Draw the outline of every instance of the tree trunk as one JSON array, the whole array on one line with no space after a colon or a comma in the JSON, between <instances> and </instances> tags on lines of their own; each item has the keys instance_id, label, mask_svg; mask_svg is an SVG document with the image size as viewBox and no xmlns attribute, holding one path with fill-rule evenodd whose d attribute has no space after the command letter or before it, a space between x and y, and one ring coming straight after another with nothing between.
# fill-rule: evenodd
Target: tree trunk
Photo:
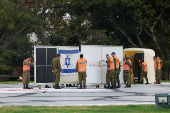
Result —
<instances>
[{"instance_id":1,"label":"tree trunk","mask_svg":"<svg viewBox=\"0 0 170 113\"><path fill-rule=\"evenodd\" d=\"M120 28L117 26L116 28L121 32L122 32L127 39L128 39L128 43L129 42L133 45L131 46L137 47L137 45L133 43L133 42L129 36Z\"/></svg>"},{"instance_id":2,"label":"tree trunk","mask_svg":"<svg viewBox=\"0 0 170 113\"><path fill-rule=\"evenodd\" d=\"M9 42L4 43L1 47L1 51L2 51L8 47L9 45L9 43L10 45L12 41L19 36L22 32L26 31L29 27L30 26L27 26L21 29L21 30L11 37L10 38L8 41Z\"/></svg>"}]
</instances>

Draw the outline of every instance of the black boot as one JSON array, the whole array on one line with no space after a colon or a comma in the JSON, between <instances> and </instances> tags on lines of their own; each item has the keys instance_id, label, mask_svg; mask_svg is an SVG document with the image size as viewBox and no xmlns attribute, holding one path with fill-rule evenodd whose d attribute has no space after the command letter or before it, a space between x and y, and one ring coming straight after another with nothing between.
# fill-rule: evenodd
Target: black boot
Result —
<instances>
[{"instance_id":1,"label":"black boot","mask_svg":"<svg viewBox=\"0 0 170 113\"><path fill-rule=\"evenodd\" d=\"M61 89L60 86L56 85L55 88L56 89Z\"/></svg>"},{"instance_id":2,"label":"black boot","mask_svg":"<svg viewBox=\"0 0 170 113\"><path fill-rule=\"evenodd\" d=\"M114 88L116 88L116 84L114 84Z\"/></svg>"},{"instance_id":3,"label":"black boot","mask_svg":"<svg viewBox=\"0 0 170 113\"><path fill-rule=\"evenodd\" d=\"M27 84L26 86L26 89L31 89L30 86L29 88Z\"/></svg>"},{"instance_id":4,"label":"black boot","mask_svg":"<svg viewBox=\"0 0 170 113\"><path fill-rule=\"evenodd\" d=\"M110 89L110 85L109 85L105 88Z\"/></svg>"},{"instance_id":5,"label":"black boot","mask_svg":"<svg viewBox=\"0 0 170 113\"><path fill-rule=\"evenodd\" d=\"M121 87L120 84L119 82L117 88L120 88Z\"/></svg>"},{"instance_id":6,"label":"black boot","mask_svg":"<svg viewBox=\"0 0 170 113\"><path fill-rule=\"evenodd\" d=\"M114 89L114 85L113 86L112 84L111 89Z\"/></svg>"},{"instance_id":7,"label":"black boot","mask_svg":"<svg viewBox=\"0 0 170 113\"><path fill-rule=\"evenodd\" d=\"M84 83L83 85L83 89L86 89L86 85Z\"/></svg>"},{"instance_id":8,"label":"black boot","mask_svg":"<svg viewBox=\"0 0 170 113\"><path fill-rule=\"evenodd\" d=\"M126 85L125 88L131 88L131 85Z\"/></svg>"},{"instance_id":9,"label":"black boot","mask_svg":"<svg viewBox=\"0 0 170 113\"><path fill-rule=\"evenodd\" d=\"M23 89L26 89L25 85L23 85Z\"/></svg>"},{"instance_id":10,"label":"black boot","mask_svg":"<svg viewBox=\"0 0 170 113\"><path fill-rule=\"evenodd\" d=\"M146 84L150 84L148 82L148 80Z\"/></svg>"},{"instance_id":11,"label":"black boot","mask_svg":"<svg viewBox=\"0 0 170 113\"><path fill-rule=\"evenodd\" d=\"M77 89L82 89L82 85L79 85L81 86Z\"/></svg>"},{"instance_id":12,"label":"black boot","mask_svg":"<svg viewBox=\"0 0 170 113\"><path fill-rule=\"evenodd\" d=\"M47 85L45 85L45 88L52 88Z\"/></svg>"}]
</instances>

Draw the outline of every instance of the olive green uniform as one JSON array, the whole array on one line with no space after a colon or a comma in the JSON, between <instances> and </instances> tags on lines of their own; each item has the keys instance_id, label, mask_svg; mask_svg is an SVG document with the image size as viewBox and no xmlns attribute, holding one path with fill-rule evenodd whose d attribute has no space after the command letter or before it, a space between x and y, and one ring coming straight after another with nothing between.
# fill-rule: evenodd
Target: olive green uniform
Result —
<instances>
[{"instance_id":1,"label":"olive green uniform","mask_svg":"<svg viewBox=\"0 0 170 113\"><path fill-rule=\"evenodd\" d=\"M143 77L145 77L146 81L148 81L147 74L147 72L144 72L144 65L142 63L142 72L140 77L140 81L143 81Z\"/></svg>"},{"instance_id":2,"label":"olive green uniform","mask_svg":"<svg viewBox=\"0 0 170 113\"><path fill-rule=\"evenodd\" d=\"M107 70L106 77L106 81L107 85L110 85L110 81L112 86L114 85L114 70ZM110 68L110 62L109 58L106 62L107 64L107 68Z\"/></svg>"},{"instance_id":3,"label":"olive green uniform","mask_svg":"<svg viewBox=\"0 0 170 113\"><path fill-rule=\"evenodd\" d=\"M128 60L124 63L127 64L130 66L130 70L124 70L125 74L125 80L127 80L127 86L131 86L131 70L132 66L130 62Z\"/></svg>"},{"instance_id":4,"label":"olive green uniform","mask_svg":"<svg viewBox=\"0 0 170 113\"><path fill-rule=\"evenodd\" d=\"M23 85L28 85L30 80L30 71L23 71ZM28 65L32 67L34 66L33 63L29 63L25 61L24 60L24 65Z\"/></svg>"},{"instance_id":5,"label":"olive green uniform","mask_svg":"<svg viewBox=\"0 0 170 113\"><path fill-rule=\"evenodd\" d=\"M123 80L125 84L126 82L125 71L124 69L123 71Z\"/></svg>"},{"instance_id":6,"label":"olive green uniform","mask_svg":"<svg viewBox=\"0 0 170 113\"><path fill-rule=\"evenodd\" d=\"M62 71L61 67L60 60L59 58L53 58L51 65L51 69L54 71L55 85L58 86L59 86L60 78L60 72Z\"/></svg>"},{"instance_id":7,"label":"olive green uniform","mask_svg":"<svg viewBox=\"0 0 170 113\"><path fill-rule=\"evenodd\" d=\"M86 85L86 79L87 75L86 72L79 72L78 71L78 62L77 60L76 69L76 73L77 71L78 73L79 80L79 84L82 85L82 80L84 85L85 83ZM86 61L86 63L87 63L87 62Z\"/></svg>"},{"instance_id":8,"label":"olive green uniform","mask_svg":"<svg viewBox=\"0 0 170 113\"><path fill-rule=\"evenodd\" d=\"M160 82L161 78L162 70L160 69L157 69L159 66L159 62L157 60L156 63L157 64L155 75L156 73L156 81L159 82ZM161 60L161 67L162 69L163 64Z\"/></svg>"},{"instance_id":9,"label":"olive green uniform","mask_svg":"<svg viewBox=\"0 0 170 113\"><path fill-rule=\"evenodd\" d=\"M116 68L116 58L114 58L115 71L114 74L114 84L116 84L116 80L119 85L120 83L119 75L120 73L120 61L119 64L119 68Z\"/></svg>"}]
</instances>

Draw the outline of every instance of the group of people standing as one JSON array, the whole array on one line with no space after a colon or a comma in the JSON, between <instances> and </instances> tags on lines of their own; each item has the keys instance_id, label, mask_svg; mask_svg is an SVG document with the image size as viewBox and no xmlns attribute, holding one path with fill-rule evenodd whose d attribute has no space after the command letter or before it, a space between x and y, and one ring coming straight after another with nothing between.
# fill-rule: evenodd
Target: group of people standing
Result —
<instances>
[{"instance_id":1,"label":"group of people standing","mask_svg":"<svg viewBox=\"0 0 170 113\"><path fill-rule=\"evenodd\" d=\"M116 57L116 53L114 52L111 53L112 59L109 55L108 53L106 56L107 60L106 61L102 60L102 61L107 63L106 83L107 84L106 88L110 88L112 89L121 87L120 82L119 75L121 70L120 66L121 68L120 62L118 57ZM76 72L78 72L79 83L80 85L79 89L85 89L86 87L86 81L87 73L86 75L87 68L86 70L87 60L83 58L83 53L82 55L81 53L80 58L77 62L76 67ZM51 65L52 72L54 73L55 83L55 89L61 89L59 85L60 79L60 73L62 73L62 71L60 61L61 55L59 54L58 53L56 58L53 58ZM127 57L123 59L123 76L124 84L126 84L125 88L130 88L131 86L131 74L132 64L130 60L128 55L125 56ZM30 66L34 66L35 62L31 63L31 57L29 57L23 61L23 89L32 89L28 86L30 79ZM154 62L155 76L156 80L155 84L160 84L161 77L161 73L162 73L161 69L163 65L162 60L158 56L157 59L154 55L153 60L154 58ZM140 79L138 78L140 84L143 84L143 78L144 76L147 82L146 84L149 84L147 76L148 66L147 68L147 64L142 58L140 65L138 65L138 67L142 67L142 71L140 77Z\"/></svg>"}]
</instances>

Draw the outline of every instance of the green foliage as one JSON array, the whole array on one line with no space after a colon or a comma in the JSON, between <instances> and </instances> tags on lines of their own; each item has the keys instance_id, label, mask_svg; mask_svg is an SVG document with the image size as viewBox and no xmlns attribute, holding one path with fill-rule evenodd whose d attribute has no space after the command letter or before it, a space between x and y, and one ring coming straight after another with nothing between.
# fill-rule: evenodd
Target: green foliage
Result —
<instances>
[{"instance_id":1,"label":"green foliage","mask_svg":"<svg viewBox=\"0 0 170 113\"><path fill-rule=\"evenodd\" d=\"M12 113L18 113L22 112L27 113L39 113L54 112L71 113L79 112L88 113L92 113L97 112L101 113L112 112L121 113L125 112L138 113L151 113L165 112L169 112L169 109L165 108L156 108L155 105L129 105L115 106L109 105L111 106L22 106L18 107L14 106L8 107L1 107L0 109L1 113L11 112Z\"/></svg>"}]
</instances>

